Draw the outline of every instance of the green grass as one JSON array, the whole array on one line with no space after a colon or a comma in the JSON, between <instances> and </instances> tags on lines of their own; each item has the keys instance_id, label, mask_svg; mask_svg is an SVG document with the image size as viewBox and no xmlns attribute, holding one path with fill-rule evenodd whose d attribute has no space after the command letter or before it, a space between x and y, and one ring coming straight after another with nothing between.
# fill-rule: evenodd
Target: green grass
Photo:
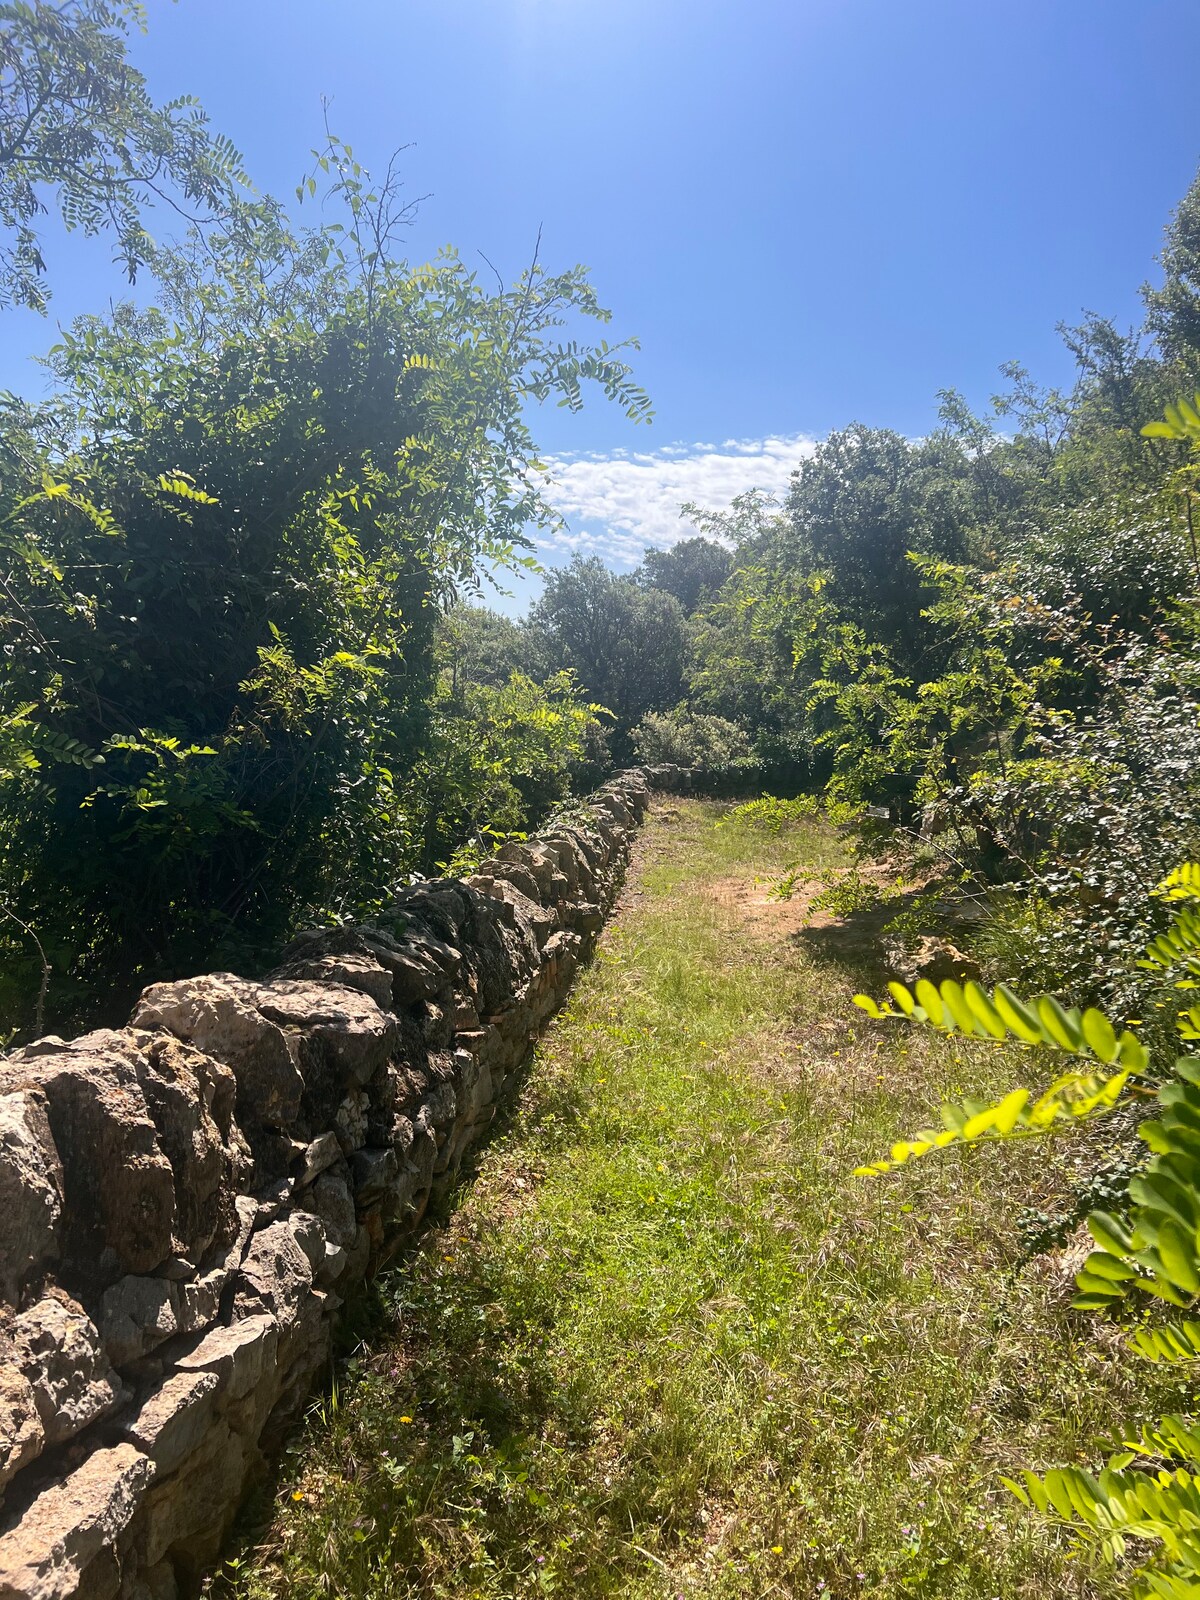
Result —
<instances>
[{"instance_id":1,"label":"green grass","mask_svg":"<svg viewBox=\"0 0 1200 1600\"><path fill-rule=\"evenodd\" d=\"M1028 1144L954 1154L872 1183L850 1177L852 1167L924 1121L939 1098L973 1089L1001 1090L1026 1077L1027 1061L1005 1052L969 1056L938 1039L880 1029L855 1014L849 999L861 980L783 931L784 913L749 922L730 890L800 859L815 874L843 859L836 835L812 823L767 836L745 826L716 827L722 808L690 801L652 818L624 907L537 1056L511 1123L482 1155L478 1175L411 1260L377 1286L378 1324L288 1457L271 1517L221 1579L236 1596L636 1597L883 1596L1103 1596L1123 1592L1119 1576L1089 1569L1005 1494L997 1476L1020 1465L1096 1459L1095 1439L1180 1396L1137 1394L1147 1375L1119 1359L1116 1339L1068 1309L1069 1278L1050 1258L1020 1265L1014 1212L1054 1189L1053 1154Z\"/></svg>"}]
</instances>

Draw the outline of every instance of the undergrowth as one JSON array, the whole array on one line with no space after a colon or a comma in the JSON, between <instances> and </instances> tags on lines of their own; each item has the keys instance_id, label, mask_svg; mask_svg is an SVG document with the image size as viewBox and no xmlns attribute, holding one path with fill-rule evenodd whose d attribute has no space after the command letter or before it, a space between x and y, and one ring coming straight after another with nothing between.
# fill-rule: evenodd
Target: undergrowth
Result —
<instances>
[{"instance_id":1,"label":"undergrowth","mask_svg":"<svg viewBox=\"0 0 1200 1600\"><path fill-rule=\"evenodd\" d=\"M239 1600L333 1595L477 1600L549 1595L657 1600L786 1596L1102 1597L1121 1593L1121 1575L1084 1570L1053 1531L1026 1518L997 1481L1019 1465L1089 1460L1096 1439L1132 1413L1172 1404L1168 1378L1153 1399L1130 1392L1130 1373L1068 1307L1071 1279L1052 1256L1025 1262L1014 1218L1022 1208L1054 1209L1071 1185L1069 1144L973 1151L901 1172L894 1186L864 1185L848 1174L919 1110L966 1092L1003 1092L1027 1064L1002 1052L975 1057L936 1037L883 1035L853 1018L848 999L864 975L760 917L751 924L727 889L802 856L815 877L846 861L847 844L812 818L779 839L738 821L717 828L720 807L691 801L651 820L620 914L569 1005L540 1047L513 1119L482 1156L478 1175L411 1260L376 1287L381 1328L345 1365L288 1458L268 1525L248 1538L217 1584Z\"/></svg>"}]
</instances>

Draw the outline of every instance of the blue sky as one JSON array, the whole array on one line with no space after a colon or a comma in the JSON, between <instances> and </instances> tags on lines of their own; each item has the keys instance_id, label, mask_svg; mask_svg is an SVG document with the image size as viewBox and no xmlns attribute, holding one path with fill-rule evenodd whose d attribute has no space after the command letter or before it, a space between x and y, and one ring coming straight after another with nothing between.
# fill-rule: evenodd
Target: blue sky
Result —
<instances>
[{"instance_id":1,"label":"blue sky","mask_svg":"<svg viewBox=\"0 0 1200 1600\"><path fill-rule=\"evenodd\" d=\"M546 265L587 262L618 334L641 337L637 372L657 406L652 428L635 428L597 399L578 417L551 408L535 420L540 442L558 460L559 498L577 542L620 562L685 530L674 511L684 497L717 504L753 482L779 487L808 439L855 419L919 435L934 419L937 388L954 385L981 405L996 387L998 363L1016 356L1048 383L1068 376L1054 324L1091 309L1134 323L1167 217L1200 162L1195 73L1200 54L1200 6L1161 0L501 0L149 0L150 30L133 48L157 98L193 91L240 146L259 186L289 195L321 130L321 95L333 97L332 124L369 166L403 143L413 195L428 195L410 239L414 258L452 241L468 258L481 249L510 276L527 262L540 225ZM33 392L42 382L27 358L53 340L55 323L121 292L103 243L52 239L52 321L3 312L0 385Z\"/></svg>"}]
</instances>

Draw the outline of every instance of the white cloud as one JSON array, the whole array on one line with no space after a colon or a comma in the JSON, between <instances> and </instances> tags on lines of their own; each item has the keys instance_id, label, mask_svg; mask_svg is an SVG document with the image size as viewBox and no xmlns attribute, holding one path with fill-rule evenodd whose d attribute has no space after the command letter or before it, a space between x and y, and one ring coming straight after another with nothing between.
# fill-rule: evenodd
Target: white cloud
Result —
<instances>
[{"instance_id":1,"label":"white cloud","mask_svg":"<svg viewBox=\"0 0 1200 1600\"><path fill-rule=\"evenodd\" d=\"M814 441L802 434L751 440L727 439L721 443L673 444L648 453L617 449L611 453L551 457L546 497L567 522L567 531L542 538L548 556L553 550L593 552L617 567L637 564L648 546L664 547L697 533L695 526L680 517L680 505L691 501L706 509L721 510L737 495L756 488L781 496L801 458L812 453Z\"/></svg>"}]
</instances>

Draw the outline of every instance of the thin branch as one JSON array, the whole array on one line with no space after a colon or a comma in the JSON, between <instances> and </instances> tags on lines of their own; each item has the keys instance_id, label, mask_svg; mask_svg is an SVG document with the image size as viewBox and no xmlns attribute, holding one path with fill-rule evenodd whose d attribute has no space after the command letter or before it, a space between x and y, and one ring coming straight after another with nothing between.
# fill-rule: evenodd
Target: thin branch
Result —
<instances>
[{"instance_id":1,"label":"thin branch","mask_svg":"<svg viewBox=\"0 0 1200 1600\"><path fill-rule=\"evenodd\" d=\"M41 965L41 977L35 1012L35 1038L41 1037L44 1030L44 1013L52 968L46 956L44 948L34 929L13 912L8 906L0 902L0 913L16 924L33 942L36 947Z\"/></svg>"}]
</instances>

